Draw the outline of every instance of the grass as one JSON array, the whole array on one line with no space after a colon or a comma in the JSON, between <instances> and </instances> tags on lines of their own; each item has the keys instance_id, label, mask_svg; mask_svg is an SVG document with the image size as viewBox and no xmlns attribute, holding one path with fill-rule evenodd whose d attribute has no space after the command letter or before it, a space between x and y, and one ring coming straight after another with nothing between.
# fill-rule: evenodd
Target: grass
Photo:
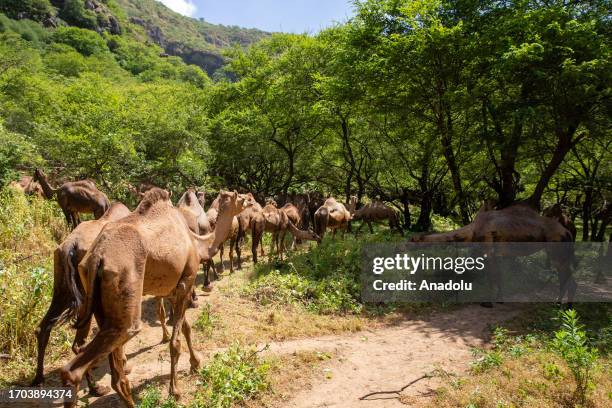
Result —
<instances>
[{"instance_id":1,"label":"grass","mask_svg":"<svg viewBox=\"0 0 612 408\"><path fill-rule=\"evenodd\" d=\"M36 339L34 331L47 309L51 298L53 282L52 252L57 244L67 233L64 221L57 208L53 203L36 198L30 198L9 188L0 191L0 302L3 308L0 317L0 353L9 357L0 360L0 386L5 386L30 375L36 353ZM70 336L67 330L53 330L50 342L50 350L53 360L70 346Z\"/></svg>"},{"instance_id":2,"label":"grass","mask_svg":"<svg viewBox=\"0 0 612 408\"><path fill-rule=\"evenodd\" d=\"M466 376L448 378L436 392L436 396L426 405L433 407L533 407L606 407L612 405L612 361L610 353L611 339L609 333L612 323L612 306L605 304L582 304L576 306L585 326L586 344L596 348L600 355L590 372L590 385L586 398L575 391L577 387L575 370L567 356L566 350L560 351L555 339L563 332L568 332L567 322L558 318L559 309L550 305L537 305L529 310L523 317L514 321L511 329L496 328L492 337L492 347L488 350L475 350L475 358Z\"/></svg>"}]
</instances>

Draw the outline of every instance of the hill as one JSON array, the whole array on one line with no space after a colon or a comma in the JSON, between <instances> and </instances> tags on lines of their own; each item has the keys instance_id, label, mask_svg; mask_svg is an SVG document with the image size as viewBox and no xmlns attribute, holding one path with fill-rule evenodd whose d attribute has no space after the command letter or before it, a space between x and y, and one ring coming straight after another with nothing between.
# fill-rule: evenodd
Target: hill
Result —
<instances>
[{"instance_id":1,"label":"hill","mask_svg":"<svg viewBox=\"0 0 612 408\"><path fill-rule=\"evenodd\" d=\"M0 4L0 12L13 19L20 20L27 19L37 21L48 27L67 25L94 30L101 34L105 32L112 34L123 34L145 43L151 42L161 46L167 55L180 57L185 63L197 65L211 75L224 64L223 49L237 45L247 46L270 34L254 29L245 29L234 26L215 25L202 20L186 17L174 12L155 0L2 0Z\"/></svg>"}]
</instances>

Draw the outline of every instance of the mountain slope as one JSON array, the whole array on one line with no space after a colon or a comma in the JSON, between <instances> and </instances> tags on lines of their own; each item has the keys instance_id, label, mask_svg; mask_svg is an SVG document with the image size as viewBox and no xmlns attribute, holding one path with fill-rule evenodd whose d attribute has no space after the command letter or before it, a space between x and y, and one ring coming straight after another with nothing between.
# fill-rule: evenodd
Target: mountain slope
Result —
<instances>
[{"instance_id":1,"label":"mountain slope","mask_svg":"<svg viewBox=\"0 0 612 408\"><path fill-rule=\"evenodd\" d=\"M169 9L162 4L154 0L113 0L128 18L129 22L143 27L149 39L164 48L167 54L181 57L187 63L198 65L211 75L223 64L222 49L236 45L247 46L270 34L256 29L246 29L234 26L215 25L204 21L183 16Z\"/></svg>"}]
</instances>

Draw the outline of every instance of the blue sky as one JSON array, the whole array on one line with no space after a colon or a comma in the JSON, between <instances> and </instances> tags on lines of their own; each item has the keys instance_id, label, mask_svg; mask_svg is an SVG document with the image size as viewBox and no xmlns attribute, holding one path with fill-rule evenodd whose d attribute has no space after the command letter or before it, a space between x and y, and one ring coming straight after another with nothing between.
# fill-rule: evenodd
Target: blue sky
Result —
<instances>
[{"instance_id":1,"label":"blue sky","mask_svg":"<svg viewBox=\"0 0 612 408\"><path fill-rule=\"evenodd\" d=\"M342 22L353 15L353 8L350 0L159 0L170 8L184 15L198 18L202 17L208 22L227 25L236 25L249 28L257 28L267 31L278 31L298 33L308 32L314 33L337 22Z\"/></svg>"}]
</instances>

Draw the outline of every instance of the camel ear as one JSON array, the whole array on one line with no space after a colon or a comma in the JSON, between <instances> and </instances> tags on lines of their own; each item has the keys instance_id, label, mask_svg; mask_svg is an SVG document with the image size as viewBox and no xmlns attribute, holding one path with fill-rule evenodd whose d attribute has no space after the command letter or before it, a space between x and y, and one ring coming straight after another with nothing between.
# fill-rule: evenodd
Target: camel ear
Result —
<instances>
[{"instance_id":1,"label":"camel ear","mask_svg":"<svg viewBox=\"0 0 612 408\"><path fill-rule=\"evenodd\" d=\"M172 198L172 194L173 194L172 190L167 190L168 192L169 198Z\"/></svg>"}]
</instances>

